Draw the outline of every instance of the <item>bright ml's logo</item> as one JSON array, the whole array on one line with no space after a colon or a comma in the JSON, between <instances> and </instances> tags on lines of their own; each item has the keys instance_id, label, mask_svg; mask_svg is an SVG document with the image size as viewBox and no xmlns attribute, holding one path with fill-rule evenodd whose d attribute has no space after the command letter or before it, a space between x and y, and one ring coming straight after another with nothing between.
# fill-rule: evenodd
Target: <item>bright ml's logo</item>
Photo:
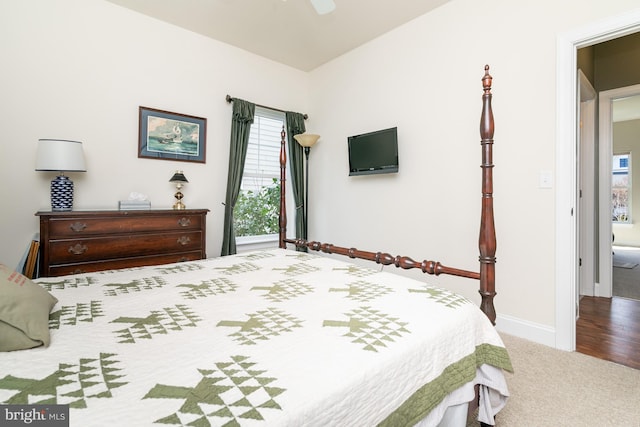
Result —
<instances>
[{"instance_id":1,"label":"bright ml's logo","mask_svg":"<svg viewBox=\"0 0 640 427\"><path fill-rule=\"evenodd\" d=\"M34 421L46 421L47 417L46 418L47 413L45 409L38 411L34 408L30 410L25 411L23 408L18 411L10 411L9 408L5 408L5 421L21 421L26 424L30 424Z\"/></svg>"},{"instance_id":2,"label":"bright ml's logo","mask_svg":"<svg viewBox=\"0 0 640 427\"><path fill-rule=\"evenodd\" d=\"M5 426L27 426L50 427L69 427L69 405L0 405L0 425Z\"/></svg>"}]
</instances>

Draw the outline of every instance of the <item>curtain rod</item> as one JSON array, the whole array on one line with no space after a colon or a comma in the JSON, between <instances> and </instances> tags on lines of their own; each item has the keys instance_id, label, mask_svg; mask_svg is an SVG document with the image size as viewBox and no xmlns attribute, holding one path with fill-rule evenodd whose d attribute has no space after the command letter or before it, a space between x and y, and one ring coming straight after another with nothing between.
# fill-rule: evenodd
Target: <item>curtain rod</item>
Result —
<instances>
[{"instance_id":1,"label":"curtain rod","mask_svg":"<svg viewBox=\"0 0 640 427\"><path fill-rule=\"evenodd\" d=\"M286 111L279 109L262 105L256 104L254 105L258 106L262 108L265 108L281 112L286 113ZM227 94L225 98L227 103L231 103L236 98L232 98L229 94L228 96ZM308 119L308 115L307 114L303 114L303 118L306 120Z\"/></svg>"}]
</instances>

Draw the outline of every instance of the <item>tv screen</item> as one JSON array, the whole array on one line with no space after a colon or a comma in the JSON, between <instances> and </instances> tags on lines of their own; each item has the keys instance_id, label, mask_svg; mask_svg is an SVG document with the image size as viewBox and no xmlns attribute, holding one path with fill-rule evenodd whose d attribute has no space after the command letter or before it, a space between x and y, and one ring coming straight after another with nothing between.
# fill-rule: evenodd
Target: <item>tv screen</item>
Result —
<instances>
[{"instance_id":1,"label":"tv screen","mask_svg":"<svg viewBox=\"0 0 640 427\"><path fill-rule=\"evenodd\" d=\"M349 171L349 176L388 173L393 173L398 172L398 158L397 127L372 132L348 137Z\"/></svg>"}]
</instances>

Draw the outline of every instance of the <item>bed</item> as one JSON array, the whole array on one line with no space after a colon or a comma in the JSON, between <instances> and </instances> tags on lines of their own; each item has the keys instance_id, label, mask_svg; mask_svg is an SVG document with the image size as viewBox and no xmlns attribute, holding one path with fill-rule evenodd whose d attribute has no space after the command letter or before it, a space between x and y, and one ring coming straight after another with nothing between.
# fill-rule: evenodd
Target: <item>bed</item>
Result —
<instances>
[{"instance_id":1,"label":"bed","mask_svg":"<svg viewBox=\"0 0 640 427\"><path fill-rule=\"evenodd\" d=\"M26 306L41 305L46 308L46 335L29 337L38 345L30 349L0 352L0 403L16 408L68 406L71 426L131 425L254 426L407 426L466 425L469 401L476 404L479 422L494 425L494 415L504 406L509 394L502 370L511 370L510 358L494 327L495 263L495 237L492 201L492 149L491 76L485 66L481 127L482 165L482 210L479 273L453 268L431 261L416 262L407 257L286 238L285 197L281 198L280 247L197 261L38 279L33 282L7 271L7 277L34 292ZM481 308L460 295L404 276L321 254L316 251L370 260L379 264L419 269L428 274L449 274L480 281ZM281 158L284 193L284 133ZM311 251L292 251L287 245ZM24 330L35 328L34 324L25 324Z\"/></svg>"}]
</instances>

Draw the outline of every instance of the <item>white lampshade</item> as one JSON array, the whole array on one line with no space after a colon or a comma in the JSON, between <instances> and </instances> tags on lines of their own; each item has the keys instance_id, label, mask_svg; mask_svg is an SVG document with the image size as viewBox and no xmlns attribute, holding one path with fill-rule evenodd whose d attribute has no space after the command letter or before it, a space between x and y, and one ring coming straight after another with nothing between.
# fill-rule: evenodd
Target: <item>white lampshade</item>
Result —
<instances>
[{"instance_id":1,"label":"white lampshade","mask_svg":"<svg viewBox=\"0 0 640 427\"><path fill-rule=\"evenodd\" d=\"M294 135L294 139L303 147L311 147L317 142L320 137L320 135L312 134L297 134L299 135Z\"/></svg>"},{"instance_id":2,"label":"white lampshade","mask_svg":"<svg viewBox=\"0 0 640 427\"><path fill-rule=\"evenodd\" d=\"M38 142L36 162L36 171L80 172L85 172L86 170L82 146L82 142L76 141L56 139L39 139Z\"/></svg>"}]
</instances>

